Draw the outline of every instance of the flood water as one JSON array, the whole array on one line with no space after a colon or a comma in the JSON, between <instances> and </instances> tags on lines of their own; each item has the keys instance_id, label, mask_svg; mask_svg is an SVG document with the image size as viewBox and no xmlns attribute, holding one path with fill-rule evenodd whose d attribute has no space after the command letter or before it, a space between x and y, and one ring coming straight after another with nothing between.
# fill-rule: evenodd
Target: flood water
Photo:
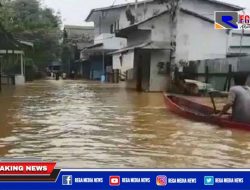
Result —
<instances>
[{"instance_id":1,"label":"flood water","mask_svg":"<svg viewBox=\"0 0 250 190\"><path fill-rule=\"evenodd\" d=\"M162 94L154 93L140 93L126 90L118 85L108 84L101 84L97 82L71 81L38 81L21 87L5 87L0 95L0 156L5 158L20 157L36 157L51 161L57 161L59 167L73 168L250 168L250 132L235 130L221 129L215 126L189 121L174 115L166 111L163 101Z\"/></svg>"}]
</instances>

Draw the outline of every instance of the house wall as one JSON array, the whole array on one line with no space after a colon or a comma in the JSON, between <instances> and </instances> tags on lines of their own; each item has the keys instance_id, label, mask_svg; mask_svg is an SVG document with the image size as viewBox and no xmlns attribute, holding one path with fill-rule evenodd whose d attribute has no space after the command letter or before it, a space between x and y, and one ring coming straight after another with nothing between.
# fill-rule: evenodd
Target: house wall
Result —
<instances>
[{"instance_id":1,"label":"house wall","mask_svg":"<svg viewBox=\"0 0 250 190\"><path fill-rule=\"evenodd\" d=\"M151 2L149 3L144 3L139 5L138 8L137 13L138 11L138 22L142 21L160 13L161 12L167 10L168 8L166 5L160 4L156 2ZM126 9L125 9L121 11L119 23L120 29L128 27L130 24L130 23L127 18L126 13ZM135 8L134 6L130 6L131 11L134 16L135 14Z\"/></svg>"},{"instance_id":2,"label":"house wall","mask_svg":"<svg viewBox=\"0 0 250 190\"><path fill-rule=\"evenodd\" d=\"M127 81L127 87L130 88L136 89L138 80L138 72L139 58L141 54L143 58L143 65L141 68L142 76L143 74L142 81L142 91L164 91L167 89L169 78L168 80L167 74L159 74L158 62L162 62L166 63L170 61L170 51L168 50L165 51L161 50L143 50L139 51L136 51L133 71L128 67L129 72L132 77ZM139 26L139 30L131 32L128 36L128 46L133 46L131 45L139 44L151 41L170 42L170 33L171 27L168 23L170 22L170 17L167 13L163 15L155 18ZM115 62L120 63L118 55L113 60L113 65Z\"/></svg>"},{"instance_id":3,"label":"house wall","mask_svg":"<svg viewBox=\"0 0 250 190\"><path fill-rule=\"evenodd\" d=\"M93 17L94 27L95 28L94 33L95 37L96 37L103 33L111 33L110 26L116 22L119 22L120 15L121 11L127 7L123 7L125 8L116 9L112 9L104 11L98 11L100 12L96 13L94 19Z\"/></svg>"},{"instance_id":4,"label":"house wall","mask_svg":"<svg viewBox=\"0 0 250 190\"><path fill-rule=\"evenodd\" d=\"M182 8L190 10L203 15L209 18L214 19L214 11L233 11L233 9L229 7L207 1L201 0L183 0L181 6ZM148 3L140 4L138 7L138 22L142 21L169 9L168 4L160 4L156 2L150 2ZM121 9L119 23L120 29L128 27L130 24L126 16L126 9ZM130 6L131 11L134 16L135 14L135 8L134 6Z\"/></svg>"},{"instance_id":5,"label":"house wall","mask_svg":"<svg viewBox=\"0 0 250 190\"><path fill-rule=\"evenodd\" d=\"M168 50L151 50L151 56L150 61L151 59L150 70L150 76L149 91L164 91L167 89L168 83L169 78L168 80L167 74L159 74L159 70L158 65L159 62L163 62L166 63L170 61L170 51ZM151 29L151 41L170 42L171 40L171 26L169 25L170 21L170 17L169 14L164 14L149 21L138 27L141 29Z\"/></svg>"},{"instance_id":6,"label":"house wall","mask_svg":"<svg viewBox=\"0 0 250 190\"><path fill-rule=\"evenodd\" d=\"M150 41L151 37L151 32L149 31L136 30L132 32L128 35L127 42L127 46L139 45L140 44L145 43L149 41Z\"/></svg>"},{"instance_id":7,"label":"house wall","mask_svg":"<svg viewBox=\"0 0 250 190\"><path fill-rule=\"evenodd\" d=\"M119 23L120 11L123 9L119 8L121 9L113 9L96 13L94 19L93 17L94 25L94 34L95 38L94 40L94 44L103 43L104 47L104 49L109 49L114 50L122 48L127 46L127 40L123 38L117 38L114 33L111 33L111 25L115 23L118 23ZM118 29L118 24L117 24L116 29Z\"/></svg>"},{"instance_id":8,"label":"house wall","mask_svg":"<svg viewBox=\"0 0 250 190\"><path fill-rule=\"evenodd\" d=\"M177 30L176 47L176 62L179 62L181 60L188 60L186 61L195 60L213 59L218 58L225 58L227 51L227 33L223 30L214 30L213 24L191 15L186 14L180 11L178 18Z\"/></svg>"},{"instance_id":9,"label":"house wall","mask_svg":"<svg viewBox=\"0 0 250 190\"><path fill-rule=\"evenodd\" d=\"M128 80L126 81L127 87L127 88L136 89L139 78L138 77L138 70L140 67L140 71L142 76L142 90L145 91L155 92L166 91L167 88L169 83L169 79L165 73L159 73L159 69L158 64L160 62L164 62L165 64L170 61L170 52L166 50L153 50L155 51L147 50L135 50L135 54L133 50L128 54L126 59L122 58L124 59L124 64L126 63L125 62L130 64L130 67L124 68L120 70L124 71L128 71ZM119 57L117 54L115 59L113 55L113 63L116 58L118 62ZM129 63L128 56L129 54L131 59ZM119 66L115 67L115 68L119 69Z\"/></svg>"},{"instance_id":10,"label":"house wall","mask_svg":"<svg viewBox=\"0 0 250 190\"><path fill-rule=\"evenodd\" d=\"M114 54L113 57L113 69L117 69L121 70L122 73L126 72L128 70L133 68L134 66L134 50L130 50L130 51L124 54L122 54L122 62L121 64L120 58L121 54Z\"/></svg>"},{"instance_id":11,"label":"house wall","mask_svg":"<svg viewBox=\"0 0 250 190\"><path fill-rule=\"evenodd\" d=\"M159 71L158 64L159 62L163 62L166 63L170 61L170 52L168 51L158 50L156 51L151 51L151 57L150 76L150 86L149 90L152 91L166 91L169 83L169 79L167 76L167 74L160 74Z\"/></svg>"},{"instance_id":12,"label":"house wall","mask_svg":"<svg viewBox=\"0 0 250 190\"><path fill-rule=\"evenodd\" d=\"M151 32L151 36L147 36L148 39L149 37L151 41L161 41L170 42L171 31L171 27L169 23L170 23L170 15L168 14L164 14L158 17L154 18L151 20L145 23L140 25L139 28L139 29L144 30L150 30Z\"/></svg>"},{"instance_id":13,"label":"house wall","mask_svg":"<svg viewBox=\"0 0 250 190\"><path fill-rule=\"evenodd\" d=\"M121 38L116 38L114 34L104 33L100 35L95 38L94 43L94 44L103 43L103 48L105 49L109 49L114 50L126 47L127 45L127 39Z\"/></svg>"}]
</instances>

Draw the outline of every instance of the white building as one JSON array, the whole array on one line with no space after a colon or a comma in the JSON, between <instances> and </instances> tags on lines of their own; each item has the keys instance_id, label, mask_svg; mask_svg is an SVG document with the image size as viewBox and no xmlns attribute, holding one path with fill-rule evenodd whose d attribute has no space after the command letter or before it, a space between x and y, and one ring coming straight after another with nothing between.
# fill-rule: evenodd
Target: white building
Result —
<instances>
[{"instance_id":1,"label":"white building","mask_svg":"<svg viewBox=\"0 0 250 190\"><path fill-rule=\"evenodd\" d=\"M85 67L84 67L88 74L90 79L100 79L102 75L107 74L112 66L112 56L107 54L113 51L126 47L127 43L127 39L116 37L115 32L118 28L118 24L116 25L113 23L118 23L119 19L119 14L120 8L102 8L100 9L95 9L91 11L89 15L86 19L87 22L94 22L94 43L81 51L81 59L85 60Z\"/></svg>"},{"instance_id":2,"label":"white building","mask_svg":"<svg viewBox=\"0 0 250 190\"><path fill-rule=\"evenodd\" d=\"M128 48L115 52L113 58L113 65L115 69L121 67L121 70L129 69L128 87L141 89L145 91L164 91L169 86L170 72L170 63L178 63L182 61L186 62L198 60L221 58L226 58L227 54L228 38L226 31L218 31L214 30L214 21L213 19L214 11L221 10L238 10L242 9L239 7L214 1L188 0L183 0L180 6L180 10L177 14L176 18L176 23L173 21L170 9L166 9L166 10L141 22L120 30L118 33L119 36L125 36L128 40ZM141 68L139 58L141 53L143 58L146 58L143 62L143 69L139 72L137 70ZM142 47L144 42L148 42L151 46ZM123 63L119 62L122 53L123 58ZM160 7L167 7L169 6L164 4ZM130 58L134 55L134 59ZM165 73L161 71L165 69Z\"/></svg>"},{"instance_id":3,"label":"white building","mask_svg":"<svg viewBox=\"0 0 250 190\"><path fill-rule=\"evenodd\" d=\"M94 21L95 25L95 35L97 37L103 33L116 33L116 37L127 39L127 46L111 53L113 56L113 69L118 69L123 72L127 71L127 83L129 88L134 88L145 91L165 91L169 85L170 73L170 68L173 63L179 64L181 62L186 62L199 60L225 58L232 48L229 48L231 40L226 30L214 30L214 11L239 11L244 8L214 0L182 0L176 15L172 15L171 3L159 3L161 0L147 0L149 1L139 2L138 6L131 4L122 5L92 10L86 21Z\"/></svg>"}]
</instances>

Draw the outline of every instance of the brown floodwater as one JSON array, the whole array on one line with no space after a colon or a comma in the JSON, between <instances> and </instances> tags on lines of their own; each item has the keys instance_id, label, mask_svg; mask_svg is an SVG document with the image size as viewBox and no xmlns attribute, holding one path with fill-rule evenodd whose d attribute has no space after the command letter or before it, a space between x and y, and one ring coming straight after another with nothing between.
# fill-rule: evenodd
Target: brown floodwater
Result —
<instances>
[{"instance_id":1,"label":"brown floodwater","mask_svg":"<svg viewBox=\"0 0 250 190\"><path fill-rule=\"evenodd\" d=\"M35 81L22 87L4 87L0 97L0 156L6 158L20 157L39 158L50 161L57 161L59 167L90 168L250 168L250 132L218 128L207 124L190 121L174 115L166 111L161 93L140 93L126 90L121 86L110 84L101 84L97 82L75 81Z\"/></svg>"}]
</instances>

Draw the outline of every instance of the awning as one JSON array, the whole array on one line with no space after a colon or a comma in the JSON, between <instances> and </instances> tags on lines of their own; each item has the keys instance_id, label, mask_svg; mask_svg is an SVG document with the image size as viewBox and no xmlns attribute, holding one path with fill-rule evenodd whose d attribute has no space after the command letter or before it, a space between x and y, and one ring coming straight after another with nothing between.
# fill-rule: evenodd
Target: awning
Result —
<instances>
[{"instance_id":1,"label":"awning","mask_svg":"<svg viewBox=\"0 0 250 190\"><path fill-rule=\"evenodd\" d=\"M164 42L156 41L152 41L151 43L143 47L142 49L157 50L173 50L173 49L170 42Z\"/></svg>"},{"instance_id":2,"label":"awning","mask_svg":"<svg viewBox=\"0 0 250 190\"><path fill-rule=\"evenodd\" d=\"M85 54L85 56L94 55L100 55L107 54L111 52L115 51L115 49L105 49L103 43L98 43L100 44L95 44L91 46L87 47L86 48L82 50L82 54Z\"/></svg>"},{"instance_id":3,"label":"awning","mask_svg":"<svg viewBox=\"0 0 250 190\"><path fill-rule=\"evenodd\" d=\"M109 54L113 55L111 54L117 54L129 51L130 50L140 49L151 50L173 50L173 49L170 42L163 42L155 41L151 41L149 42L148 42L132 46L121 49L120 50L109 53Z\"/></svg>"},{"instance_id":4,"label":"awning","mask_svg":"<svg viewBox=\"0 0 250 190\"><path fill-rule=\"evenodd\" d=\"M103 47L103 43L100 43L96 44L86 47L84 50L98 49L102 49Z\"/></svg>"}]
</instances>

